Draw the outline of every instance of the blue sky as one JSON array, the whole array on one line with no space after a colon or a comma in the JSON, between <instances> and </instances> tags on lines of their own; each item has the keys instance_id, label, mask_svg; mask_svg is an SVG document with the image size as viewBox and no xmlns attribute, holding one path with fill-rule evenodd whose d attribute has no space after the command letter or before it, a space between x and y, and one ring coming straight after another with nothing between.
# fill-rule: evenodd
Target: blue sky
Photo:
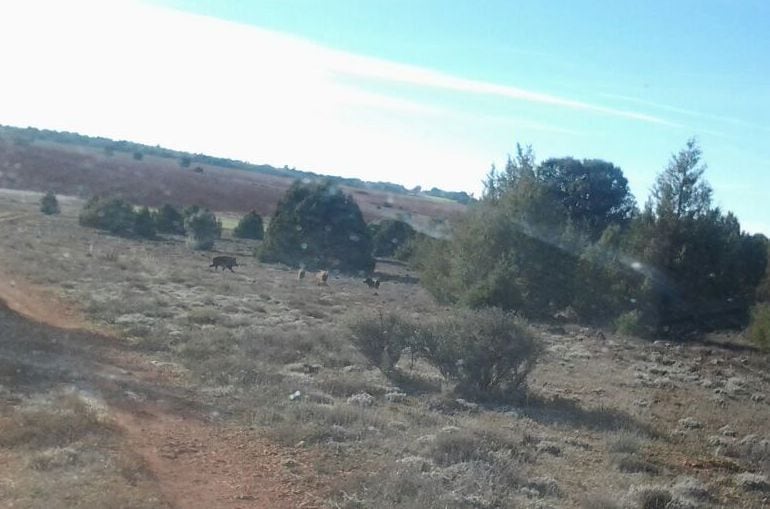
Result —
<instances>
[{"instance_id":1,"label":"blue sky","mask_svg":"<svg viewBox=\"0 0 770 509\"><path fill-rule=\"evenodd\" d=\"M770 206L765 198L770 182L770 2L705 0L649 1L340 1L336 0L216 1L167 0L98 2L93 0L33 1L5 2L0 8L0 44L16 50L4 65L9 80L0 80L0 123L74 130L267 163L369 179L476 192L491 163L501 164L517 142L532 144L539 159L555 156L594 157L608 160L623 168L640 203L644 201L656 174L691 135L699 138L718 206L735 211L746 230L770 233Z\"/></svg>"}]
</instances>

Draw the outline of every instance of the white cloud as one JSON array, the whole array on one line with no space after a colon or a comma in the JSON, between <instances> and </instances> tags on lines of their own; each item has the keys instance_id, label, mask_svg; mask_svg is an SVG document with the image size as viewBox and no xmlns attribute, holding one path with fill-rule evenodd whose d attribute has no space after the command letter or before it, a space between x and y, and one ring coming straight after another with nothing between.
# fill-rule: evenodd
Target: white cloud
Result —
<instances>
[{"instance_id":1,"label":"white cloud","mask_svg":"<svg viewBox=\"0 0 770 509\"><path fill-rule=\"evenodd\" d=\"M387 88L399 84L463 94L479 94L500 99L655 125L675 125L661 118L630 110L616 109L503 85L460 78L443 73L329 49L302 39L247 26L124 0L111 1L79 0L67 1L20 0L0 3L0 47L5 47L0 84L0 123L77 131L262 162L373 179L475 190L499 147L480 129L468 130L468 113L455 108L411 100ZM476 125L506 121L519 128L572 135L578 132L562 126L513 117L494 118L480 114L472 119ZM366 87L366 80L378 82L378 92Z\"/></svg>"}]
</instances>

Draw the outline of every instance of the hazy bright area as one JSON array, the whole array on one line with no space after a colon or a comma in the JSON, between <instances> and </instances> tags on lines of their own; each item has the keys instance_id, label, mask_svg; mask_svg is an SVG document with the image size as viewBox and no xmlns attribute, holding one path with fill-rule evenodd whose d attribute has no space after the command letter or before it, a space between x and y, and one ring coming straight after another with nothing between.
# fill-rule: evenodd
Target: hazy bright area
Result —
<instances>
[{"instance_id":1,"label":"hazy bright area","mask_svg":"<svg viewBox=\"0 0 770 509\"><path fill-rule=\"evenodd\" d=\"M0 43L7 49L0 92L0 123L80 132L265 163L348 176L479 193L481 180L493 161L500 166L516 142L532 144L540 158L570 156L610 160L623 169L639 202L643 203L661 163L693 135L704 149L719 206L736 212L748 231L770 233L764 190L770 186L767 139L770 110L768 5L762 1L542 2L372 2L294 0L254 2L183 1L22 1L4 2L0 9Z\"/></svg>"}]
</instances>

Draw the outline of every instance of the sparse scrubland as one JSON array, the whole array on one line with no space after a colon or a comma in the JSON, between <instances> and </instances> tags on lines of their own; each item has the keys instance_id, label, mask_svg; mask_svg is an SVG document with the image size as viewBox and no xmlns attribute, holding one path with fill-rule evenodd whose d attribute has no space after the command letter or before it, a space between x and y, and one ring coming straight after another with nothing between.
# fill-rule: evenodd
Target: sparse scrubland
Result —
<instances>
[{"instance_id":1,"label":"sparse scrubland","mask_svg":"<svg viewBox=\"0 0 770 509\"><path fill-rule=\"evenodd\" d=\"M77 219L95 203L60 196L61 215L40 214L40 194L0 191L0 248L6 276L51 289L61 301L76 305L97 330L109 331L115 338L87 349L88 343L10 315L23 334L3 334L0 349L0 464L0 503L17 507L52 507L52 493L62 494L63 506L99 507L107 484L122 507L161 507L180 503L169 494L162 469L216 461L204 442L181 447L169 432L174 452L161 463L125 423L133 408L159 408L242 438L216 446L234 457L251 443L260 444L243 463L244 471L269 471L252 486L238 476L232 479L241 507L268 507L257 498L272 475L294 490L287 496L314 496L312 507L351 508L642 508L764 507L770 496L769 359L747 337L767 338L767 312L762 295L767 239L742 233L737 219L714 208L699 166L699 149L692 142L664 169L649 203L639 212L619 169L604 161L549 160L537 165L531 152L522 149L502 173L491 172L485 197L456 226L453 238L425 239L394 225L376 242L350 200L326 185L295 185L268 224L264 241L235 237L228 229L214 237L210 253L189 248L182 233L202 211L162 209L155 213L156 241L82 226ZM388 247L409 245L408 262L371 258L373 246ZM239 258L235 273L209 270L211 256L223 254ZM112 203L120 228L137 228L125 216L135 208ZM318 269L333 269L326 285L315 285L310 275ZM376 291L363 283L361 275L372 273L383 282ZM296 266L308 266L309 276L298 280ZM338 222L325 223L335 211L346 211Z\"/></svg>"}]
</instances>

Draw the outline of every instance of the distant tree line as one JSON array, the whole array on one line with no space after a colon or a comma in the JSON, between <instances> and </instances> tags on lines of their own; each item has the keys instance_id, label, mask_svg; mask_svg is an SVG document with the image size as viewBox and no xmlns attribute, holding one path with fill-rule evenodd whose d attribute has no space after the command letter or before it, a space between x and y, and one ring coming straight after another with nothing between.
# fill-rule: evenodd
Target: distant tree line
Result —
<instances>
[{"instance_id":1,"label":"distant tree line","mask_svg":"<svg viewBox=\"0 0 770 509\"><path fill-rule=\"evenodd\" d=\"M501 171L493 167L486 179L483 197L456 226L451 241L425 240L419 245L413 262L421 269L423 283L438 300L473 307L497 306L536 319L549 319L565 310L585 323L612 324L627 332L680 338L710 330L746 325L768 264L768 238L743 232L736 216L713 205L711 188L705 179L700 147L691 139L670 161L657 178L651 196L640 211L620 168L606 161L559 158L536 163L532 149L519 147Z\"/></svg>"},{"instance_id":2,"label":"distant tree line","mask_svg":"<svg viewBox=\"0 0 770 509\"><path fill-rule=\"evenodd\" d=\"M145 155L178 160L181 167L188 168L192 165L208 165L254 172L269 175L316 182L327 181L338 186L343 185L353 188L379 191L402 195L411 193L404 186L386 182L370 182L355 178L347 178L335 176L326 176L285 166L281 168L265 165L253 164L243 161L200 154L196 154L121 140L117 141L103 137L92 137L75 133L33 128L19 128L7 126L0 126L0 133L6 135L20 143L28 144L38 140L45 140L59 143L91 147L101 150L107 155L111 156L118 152L129 154L136 160L142 160ZM463 203L472 202L472 197L464 192L449 192L434 188L424 194L441 197Z\"/></svg>"}]
</instances>

